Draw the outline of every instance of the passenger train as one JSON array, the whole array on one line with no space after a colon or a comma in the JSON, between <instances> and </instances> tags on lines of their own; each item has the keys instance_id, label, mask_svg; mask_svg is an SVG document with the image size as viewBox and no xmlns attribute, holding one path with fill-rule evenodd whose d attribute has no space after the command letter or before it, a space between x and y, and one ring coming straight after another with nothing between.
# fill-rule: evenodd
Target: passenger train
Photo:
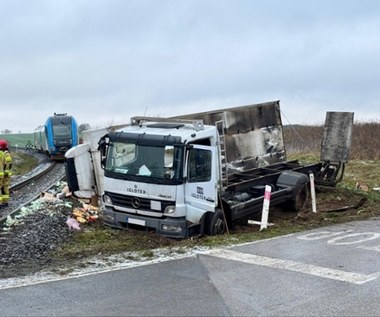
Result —
<instances>
[{"instance_id":1,"label":"passenger train","mask_svg":"<svg viewBox=\"0 0 380 317\"><path fill-rule=\"evenodd\" d=\"M33 131L34 139L34 146L36 150L44 152L53 160L63 160L65 152L78 144L79 137L78 134L78 125L74 117L66 115L68 113L62 114L54 113L54 116L50 116L46 121L44 125L39 126Z\"/></svg>"}]
</instances>

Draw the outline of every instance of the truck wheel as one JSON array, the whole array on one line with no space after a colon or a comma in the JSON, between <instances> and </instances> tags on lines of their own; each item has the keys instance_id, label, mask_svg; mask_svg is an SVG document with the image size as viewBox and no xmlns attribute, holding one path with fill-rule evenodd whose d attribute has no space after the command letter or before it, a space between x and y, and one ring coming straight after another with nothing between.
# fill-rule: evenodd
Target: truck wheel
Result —
<instances>
[{"instance_id":1,"label":"truck wheel","mask_svg":"<svg viewBox=\"0 0 380 317\"><path fill-rule=\"evenodd\" d=\"M299 212L303 210L304 209L309 196L309 188L307 183L305 183L301 185L296 187L295 192L294 198L292 202L292 206L295 211Z\"/></svg>"},{"instance_id":2,"label":"truck wheel","mask_svg":"<svg viewBox=\"0 0 380 317\"><path fill-rule=\"evenodd\" d=\"M217 209L214 214L208 226L207 231L208 231L207 234L211 236L216 235L220 235L224 233L225 233L226 229L225 221L223 213L220 209Z\"/></svg>"}]
</instances>

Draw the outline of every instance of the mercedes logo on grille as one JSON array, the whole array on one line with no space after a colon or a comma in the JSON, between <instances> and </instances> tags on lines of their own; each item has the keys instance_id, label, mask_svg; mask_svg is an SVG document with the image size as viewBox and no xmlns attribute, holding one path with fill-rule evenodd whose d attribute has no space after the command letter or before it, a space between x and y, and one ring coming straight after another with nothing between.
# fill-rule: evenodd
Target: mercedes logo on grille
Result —
<instances>
[{"instance_id":1,"label":"mercedes logo on grille","mask_svg":"<svg viewBox=\"0 0 380 317\"><path fill-rule=\"evenodd\" d=\"M136 209L138 209L141 205L140 199L136 197L135 196L132 200L132 206Z\"/></svg>"}]
</instances>

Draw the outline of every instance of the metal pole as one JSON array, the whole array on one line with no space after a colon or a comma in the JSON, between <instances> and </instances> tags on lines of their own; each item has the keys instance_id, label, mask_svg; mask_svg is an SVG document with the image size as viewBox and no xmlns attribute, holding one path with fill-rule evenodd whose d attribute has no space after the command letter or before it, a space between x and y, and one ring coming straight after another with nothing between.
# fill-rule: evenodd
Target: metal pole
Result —
<instances>
[{"instance_id":1,"label":"metal pole","mask_svg":"<svg viewBox=\"0 0 380 317\"><path fill-rule=\"evenodd\" d=\"M312 212L316 213L317 212L316 205L316 198L315 189L314 174L312 173L310 173L310 188L311 192L312 208Z\"/></svg>"}]
</instances>

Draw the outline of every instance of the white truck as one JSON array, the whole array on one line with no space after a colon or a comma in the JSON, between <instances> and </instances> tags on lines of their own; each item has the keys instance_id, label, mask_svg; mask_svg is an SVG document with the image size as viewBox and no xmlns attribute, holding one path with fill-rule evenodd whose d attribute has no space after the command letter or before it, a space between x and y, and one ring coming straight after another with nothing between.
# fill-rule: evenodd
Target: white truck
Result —
<instances>
[{"instance_id":1,"label":"white truck","mask_svg":"<svg viewBox=\"0 0 380 317\"><path fill-rule=\"evenodd\" d=\"M84 143L66 152L66 164L69 187L75 195L82 197L100 196L104 224L117 228L140 227L153 229L160 235L177 238L182 238L202 234L214 235L222 233L238 221L257 215L262 209L265 185L271 186L271 205L285 203L296 210L302 210L308 196L309 174L313 173L317 184L333 186L343 177L344 165L348 160L354 113L344 112L327 112L325 130L320 162L303 166L296 160L287 161L285 151L279 101L203 112L168 118L132 117L130 123L123 126L84 131Z\"/></svg>"}]
</instances>

